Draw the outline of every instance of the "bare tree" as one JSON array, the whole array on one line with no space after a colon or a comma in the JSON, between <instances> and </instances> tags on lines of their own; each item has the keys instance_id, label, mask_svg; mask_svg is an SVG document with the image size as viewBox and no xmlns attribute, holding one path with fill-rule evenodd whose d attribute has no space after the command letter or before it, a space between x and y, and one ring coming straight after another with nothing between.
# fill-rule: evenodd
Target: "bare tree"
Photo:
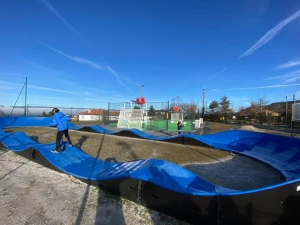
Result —
<instances>
[{"instance_id":1,"label":"bare tree","mask_svg":"<svg viewBox=\"0 0 300 225\"><path fill-rule=\"evenodd\" d=\"M249 116L253 118L254 117L256 117L259 113L260 112L258 104L256 100L252 99L251 98L250 105L247 109L246 109L248 113Z\"/></svg>"},{"instance_id":2,"label":"bare tree","mask_svg":"<svg viewBox=\"0 0 300 225\"><path fill-rule=\"evenodd\" d=\"M263 111L261 110L266 108L265 107L268 103L268 99L267 101L265 96L262 96L264 97L258 96L257 99L257 105L260 107L260 111Z\"/></svg>"},{"instance_id":3,"label":"bare tree","mask_svg":"<svg viewBox=\"0 0 300 225\"><path fill-rule=\"evenodd\" d=\"M181 111L182 109L183 103L181 98L178 96L174 97L176 98L172 98L171 105L170 106L172 110L174 106L180 107L179 108Z\"/></svg>"},{"instance_id":4,"label":"bare tree","mask_svg":"<svg viewBox=\"0 0 300 225\"><path fill-rule=\"evenodd\" d=\"M259 121L262 126L262 115L264 110L266 110L266 107L268 103L265 96L259 96L255 99L251 99L250 104L251 105L247 108L248 114L252 117L257 117L255 116L259 115ZM268 114L267 117L269 114L268 112Z\"/></svg>"},{"instance_id":5,"label":"bare tree","mask_svg":"<svg viewBox=\"0 0 300 225\"><path fill-rule=\"evenodd\" d=\"M177 106L179 109L183 114L185 118L188 118L194 120L196 116L197 112L198 105L197 102L191 101L190 103L186 102L183 102L181 98L178 96L174 97L176 98L172 98L172 100L170 106L172 110L174 106Z\"/></svg>"},{"instance_id":6,"label":"bare tree","mask_svg":"<svg viewBox=\"0 0 300 225\"><path fill-rule=\"evenodd\" d=\"M187 110L187 114L190 119L194 120L196 116L198 106L196 102L192 101L191 103L185 103L184 106L185 106Z\"/></svg>"},{"instance_id":7,"label":"bare tree","mask_svg":"<svg viewBox=\"0 0 300 225\"><path fill-rule=\"evenodd\" d=\"M240 117L244 117L246 119L250 116L251 116L250 112L249 107L241 106L238 108L238 114Z\"/></svg>"},{"instance_id":8,"label":"bare tree","mask_svg":"<svg viewBox=\"0 0 300 225\"><path fill-rule=\"evenodd\" d=\"M263 110L267 109L265 108L268 103L268 101L267 101L265 96L261 97L262 96L258 96L257 99L257 106L259 107L260 113L260 123L262 126L262 114ZM267 116L269 116L269 111L268 114Z\"/></svg>"}]
</instances>

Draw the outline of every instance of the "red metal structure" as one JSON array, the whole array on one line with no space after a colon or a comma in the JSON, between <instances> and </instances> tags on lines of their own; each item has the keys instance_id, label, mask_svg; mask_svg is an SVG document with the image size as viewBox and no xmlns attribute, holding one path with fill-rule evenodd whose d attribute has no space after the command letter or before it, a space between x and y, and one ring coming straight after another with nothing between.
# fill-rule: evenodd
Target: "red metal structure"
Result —
<instances>
[{"instance_id":1,"label":"red metal structure","mask_svg":"<svg viewBox=\"0 0 300 225\"><path fill-rule=\"evenodd\" d=\"M145 104L145 98L143 97L139 97L137 98L136 99L136 104L142 105Z\"/></svg>"},{"instance_id":2,"label":"red metal structure","mask_svg":"<svg viewBox=\"0 0 300 225\"><path fill-rule=\"evenodd\" d=\"M178 111L179 109L179 107L178 106L174 106L173 109L174 111Z\"/></svg>"}]
</instances>

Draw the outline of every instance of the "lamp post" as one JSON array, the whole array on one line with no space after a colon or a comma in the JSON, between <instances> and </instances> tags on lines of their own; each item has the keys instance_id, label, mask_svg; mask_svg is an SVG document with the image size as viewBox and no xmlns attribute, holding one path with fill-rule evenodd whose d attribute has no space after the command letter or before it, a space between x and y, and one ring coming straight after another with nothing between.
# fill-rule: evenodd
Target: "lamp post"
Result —
<instances>
[{"instance_id":1,"label":"lamp post","mask_svg":"<svg viewBox=\"0 0 300 225\"><path fill-rule=\"evenodd\" d=\"M143 97L143 91L144 85L141 85L141 97Z\"/></svg>"},{"instance_id":2,"label":"lamp post","mask_svg":"<svg viewBox=\"0 0 300 225\"><path fill-rule=\"evenodd\" d=\"M204 90L203 88L202 99L202 117L204 120L204 108L205 110L204 104L204 100L206 92L205 88Z\"/></svg>"},{"instance_id":3,"label":"lamp post","mask_svg":"<svg viewBox=\"0 0 300 225\"><path fill-rule=\"evenodd\" d=\"M287 102L288 104L287 99L287 95L286 97L286 125L288 123L287 116Z\"/></svg>"},{"instance_id":4,"label":"lamp post","mask_svg":"<svg viewBox=\"0 0 300 225\"><path fill-rule=\"evenodd\" d=\"M288 104L287 99L288 97L286 95L286 110L285 111L286 115L285 113L286 119L286 125L287 123L287 107L288 109L287 104L288 106L287 102ZM283 94L279 94L282 96L283 96Z\"/></svg>"}]
</instances>

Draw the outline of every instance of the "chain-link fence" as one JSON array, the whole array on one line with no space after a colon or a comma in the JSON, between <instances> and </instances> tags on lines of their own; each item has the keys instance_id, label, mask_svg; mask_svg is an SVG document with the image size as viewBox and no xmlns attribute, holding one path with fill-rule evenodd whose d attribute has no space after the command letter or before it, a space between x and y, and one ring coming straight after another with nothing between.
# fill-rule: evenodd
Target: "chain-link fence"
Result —
<instances>
[{"instance_id":1,"label":"chain-link fence","mask_svg":"<svg viewBox=\"0 0 300 225\"><path fill-rule=\"evenodd\" d=\"M129 102L111 103L108 104L108 113L105 117L105 124L112 126L124 128L134 128L150 130L158 130L177 131L177 120L182 119L182 114L175 111L170 108L170 102L148 102L142 105L137 103L134 100ZM191 131L193 128L193 121L184 121L184 126L183 131ZM108 114L116 113L119 112L119 116L115 120L109 119ZM140 109L142 120L138 112L138 109Z\"/></svg>"},{"instance_id":2,"label":"chain-link fence","mask_svg":"<svg viewBox=\"0 0 300 225\"><path fill-rule=\"evenodd\" d=\"M282 115L277 116L267 115L269 116L264 115L260 116L261 115L251 116L239 116L236 112L235 114L224 116L226 115L221 115L217 114L215 115L211 114L209 115L205 115L204 120L207 121L225 123L243 124L247 125L256 124L263 124L279 126L280 125L288 125L288 127L291 123L291 116L280 116Z\"/></svg>"},{"instance_id":3,"label":"chain-link fence","mask_svg":"<svg viewBox=\"0 0 300 225\"><path fill-rule=\"evenodd\" d=\"M131 101L129 102L113 102L108 103L108 109L107 114L105 117L105 124L109 124L110 126L114 126L122 128L132 128L145 129L149 129L154 122L152 121L167 121L169 118L169 102L147 102L144 104L139 104L135 101ZM160 127L156 129L168 129L166 122L164 123L159 123ZM118 116L115 120L111 119L108 115L109 115L120 112Z\"/></svg>"},{"instance_id":4,"label":"chain-link fence","mask_svg":"<svg viewBox=\"0 0 300 225\"><path fill-rule=\"evenodd\" d=\"M56 106L60 111L72 118L72 121L87 121L101 123L114 127L125 128L137 128L143 130L158 130L177 131L177 123L178 119L184 119L181 113L176 112L171 109L169 102L148 102L142 105L138 104L134 101L130 102L109 102L107 108L98 108L62 107ZM28 105L26 106L0 106L0 117L15 116L38 117L45 117L52 116L51 112L54 106L38 106ZM183 131L191 131L193 128L193 121L183 120L184 125Z\"/></svg>"},{"instance_id":5,"label":"chain-link fence","mask_svg":"<svg viewBox=\"0 0 300 225\"><path fill-rule=\"evenodd\" d=\"M54 107L52 106L33 106L27 105L29 106L0 106L0 117L13 116L17 116L36 117L43 117L52 116L51 112ZM96 109L89 108L69 107L58 107L56 106L60 111L67 115L71 117L76 117L80 114L83 113L83 114ZM98 109L98 114L100 114L102 109Z\"/></svg>"}]
</instances>

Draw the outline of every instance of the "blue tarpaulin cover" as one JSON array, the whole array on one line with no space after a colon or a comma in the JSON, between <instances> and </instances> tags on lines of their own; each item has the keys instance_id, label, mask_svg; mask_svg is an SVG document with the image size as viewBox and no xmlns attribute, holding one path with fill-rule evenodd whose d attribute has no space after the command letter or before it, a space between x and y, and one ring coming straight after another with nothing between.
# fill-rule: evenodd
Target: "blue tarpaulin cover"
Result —
<instances>
[{"instance_id":1,"label":"blue tarpaulin cover","mask_svg":"<svg viewBox=\"0 0 300 225\"><path fill-rule=\"evenodd\" d=\"M156 159L150 159L138 160L130 162L108 162L96 159L86 154L76 147L69 148L66 144L64 152L58 154L54 154L49 151L54 148L55 143L40 144L35 142L31 139L23 132L16 132L6 133L0 129L0 142L7 148L15 152L19 152L32 147L38 151L53 165L66 173L78 178L93 180L111 180L123 178L132 178L150 182L172 191L194 195L212 196L217 194L232 195L247 193L250 191L242 191L229 189L212 184L201 178L189 171L173 163L167 161ZM300 139L294 138L257 132L237 130L232 130L214 134L205 135L185 134L179 136L182 137L193 139L215 148L245 155L259 160L268 164L282 173L286 177L286 182L267 187L251 190L253 192L273 188L292 182L300 181ZM0 128L20 127L45 127L50 126L52 118L34 117L0 117ZM178 135L170 136L159 136L151 135L136 129L125 130L145 139L163 141L178 138ZM87 127L96 132L104 134L113 134L117 132L109 130L97 125ZM70 123L70 129L79 130L83 128Z\"/></svg>"}]
</instances>

